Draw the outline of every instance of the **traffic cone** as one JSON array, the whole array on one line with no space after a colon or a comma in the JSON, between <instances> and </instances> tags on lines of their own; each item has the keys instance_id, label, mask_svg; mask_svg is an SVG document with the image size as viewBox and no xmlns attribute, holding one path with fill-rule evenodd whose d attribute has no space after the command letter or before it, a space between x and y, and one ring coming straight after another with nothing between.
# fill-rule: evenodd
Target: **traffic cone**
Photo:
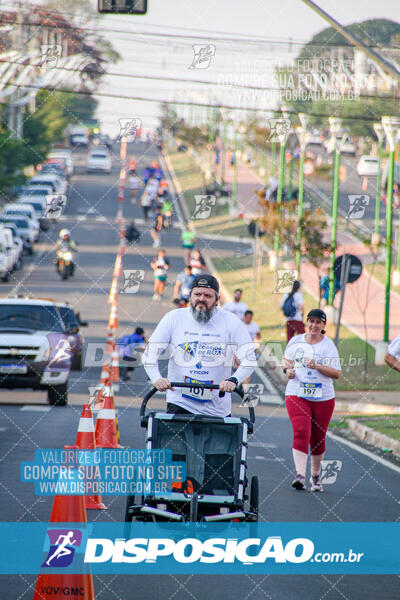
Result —
<instances>
[{"instance_id":1,"label":"traffic cone","mask_svg":"<svg viewBox=\"0 0 400 600\"><path fill-rule=\"evenodd\" d=\"M368 177L363 177L362 185L362 189L363 191L367 191L368 189Z\"/></svg>"},{"instance_id":2,"label":"traffic cone","mask_svg":"<svg viewBox=\"0 0 400 600\"><path fill-rule=\"evenodd\" d=\"M93 579L91 573L71 574L72 573L59 574L55 574L51 572L39 573L36 583L33 600L53 600L59 592L61 596L71 596L78 591L80 600L95 600L94 592ZM50 519L50 523L87 523L85 505L83 496L55 496L53 503Z\"/></svg>"},{"instance_id":3,"label":"traffic cone","mask_svg":"<svg viewBox=\"0 0 400 600\"><path fill-rule=\"evenodd\" d=\"M96 449L95 438L95 431L92 412L89 404L84 404L83 406L78 428L77 436L75 446L65 446L66 449L95 450ZM85 509L104 509L108 508L103 504L101 495L92 495L88 496L85 496Z\"/></svg>"},{"instance_id":4,"label":"traffic cone","mask_svg":"<svg viewBox=\"0 0 400 600\"><path fill-rule=\"evenodd\" d=\"M112 391L112 384L109 378L104 388L101 392L102 399L104 400L104 407L99 411L96 422L95 433L95 438L96 448L122 448L118 443L118 437L116 423L116 415Z\"/></svg>"},{"instance_id":5,"label":"traffic cone","mask_svg":"<svg viewBox=\"0 0 400 600\"><path fill-rule=\"evenodd\" d=\"M117 310L116 303L113 303L111 306L109 321L108 325L109 329L115 331L118 327L117 314Z\"/></svg>"}]
</instances>

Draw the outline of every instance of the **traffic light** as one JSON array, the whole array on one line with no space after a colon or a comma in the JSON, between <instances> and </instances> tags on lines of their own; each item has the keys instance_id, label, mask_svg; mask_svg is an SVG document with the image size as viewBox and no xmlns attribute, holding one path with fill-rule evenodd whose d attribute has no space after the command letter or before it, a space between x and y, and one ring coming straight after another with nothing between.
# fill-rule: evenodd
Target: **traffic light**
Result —
<instances>
[{"instance_id":1,"label":"traffic light","mask_svg":"<svg viewBox=\"0 0 400 600\"><path fill-rule=\"evenodd\" d=\"M98 0L98 12L102 13L115 14L120 14L143 15L147 13L147 0Z\"/></svg>"}]
</instances>

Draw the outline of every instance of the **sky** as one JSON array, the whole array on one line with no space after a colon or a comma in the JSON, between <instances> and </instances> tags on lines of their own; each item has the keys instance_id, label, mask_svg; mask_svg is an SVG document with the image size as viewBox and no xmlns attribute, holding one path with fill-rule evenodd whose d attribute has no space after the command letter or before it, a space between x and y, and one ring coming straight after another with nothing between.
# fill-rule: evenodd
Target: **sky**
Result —
<instances>
[{"instance_id":1,"label":"sky","mask_svg":"<svg viewBox=\"0 0 400 600\"><path fill-rule=\"evenodd\" d=\"M114 135L118 133L120 118L140 118L145 129L157 127L161 101L183 101L241 106L256 109L274 108L277 102L275 72L276 65L289 65L297 55L303 44L310 40L312 36L329 25L301 0L148 0L149 10L146 16L103 16L96 25L98 34L110 41L121 56L121 61L107 66L108 74L103 79L99 90L97 116L101 121L103 130ZM317 0L317 4L344 25L372 18L386 18L400 22L400 0ZM207 69L191 68L195 55L193 44L210 45L214 54ZM180 108L180 115L204 120L205 111ZM265 88L266 91L233 89L229 84L233 82ZM71 4L66 0L60 0L59 9L67 15ZM86 0L96 7L98 0ZM205 83L192 83L188 79L200 80ZM133 77L140 74L150 78L144 79ZM153 102L136 100L142 97ZM4 5L13 0L1 0ZM149 79L159 76L165 80ZM165 81L169 77L176 81Z\"/></svg>"},{"instance_id":2,"label":"sky","mask_svg":"<svg viewBox=\"0 0 400 600\"><path fill-rule=\"evenodd\" d=\"M116 93L131 97L144 97L156 100L184 100L194 102L223 102L230 105L258 108L275 107L276 95L272 90L267 92L234 90L226 84L233 81L247 85L274 87L274 69L277 64L289 64L306 41L329 25L300 0L148 0L149 10L147 16L105 16L100 22L105 36L121 54L123 60L107 68L111 72L124 73L125 77L109 75L104 78L101 88L102 93ZM400 2L396 0L318 0L318 4L344 25L372 18L388 18L400 22ZM157 125L160 103L101 97L97 113L105 129L112 133L118 125L118 118L141 118L144 128L152 128ZM207 69L189 68L193 61L193 43L215 45L215 53ZM171 82L131 78L139 74L176 78ZM241 42L239 38L260 38L271 42L260 45ZM140 36L138 32L159 32L173 37L154 37ZM196 79L213 82L209 85L192 84L184 79ZM190 109L181 108L181 115L188 117ZM197 35L202 39L178 37L183 35ZM221 41L220 37L230 37L237 41ZM200 112L191 112L192 117L202 118Z\"/></svg>"}]
</instances>

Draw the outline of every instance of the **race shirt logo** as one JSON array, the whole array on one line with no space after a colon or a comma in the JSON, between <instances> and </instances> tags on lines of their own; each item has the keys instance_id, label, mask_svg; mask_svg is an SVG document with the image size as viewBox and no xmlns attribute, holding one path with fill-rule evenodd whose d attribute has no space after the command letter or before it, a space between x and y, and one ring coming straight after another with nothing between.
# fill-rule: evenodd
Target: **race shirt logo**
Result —
<instances>
[{"instance_id":1,"label":"race shirt logo","mask_svg":"<svg viewBox=\"0 0 400 600\"><path fill-rule=\"evenodd\" d=\"M194 342L187 342L177 345L181 348L191 356L195 356L197 349L198 343L200 342L196 341L192 341Z\"/></svg>"}]
</instances>

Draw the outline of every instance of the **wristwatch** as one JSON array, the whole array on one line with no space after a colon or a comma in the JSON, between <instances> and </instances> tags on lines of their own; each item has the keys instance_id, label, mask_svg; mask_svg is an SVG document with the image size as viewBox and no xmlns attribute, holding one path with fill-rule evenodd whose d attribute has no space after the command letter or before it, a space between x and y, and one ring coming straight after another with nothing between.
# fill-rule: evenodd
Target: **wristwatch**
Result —
<instances>
[{"instance_id":1,"label":"wristwatch","mask_svg":"<svg viewBox=\"0 0 400 600\"><path fill-rule=\"evenodd\" d=\"M236 386L240 385L239 384L239 380L235 377L232 376L227 379L227 381L231 381L231 382L235 383Z\"/></svg>"}]
</instances>

